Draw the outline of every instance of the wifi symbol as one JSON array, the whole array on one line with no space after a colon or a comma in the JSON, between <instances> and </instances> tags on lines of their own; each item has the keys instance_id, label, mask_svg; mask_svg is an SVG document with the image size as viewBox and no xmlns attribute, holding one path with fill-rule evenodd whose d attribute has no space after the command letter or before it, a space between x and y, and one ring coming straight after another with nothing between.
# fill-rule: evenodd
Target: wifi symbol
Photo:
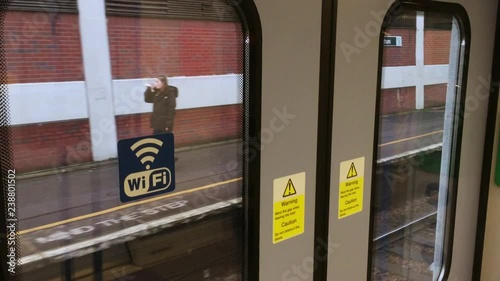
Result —
<instances>
[{"instance_id":1,"label":"wifi symbol","mask_svg":"<svg viewBox=\"0 0 500 281\"><path fill-rule=\"evenodd\" d=\"M131 146L131 150L135 152L135 154L142 164L144 164L146 169L149 170L151 166L149 165L154 162L155 158L159 151L159 149L163 144L163 142L157 139L153 138L146 138L148 139L143 139L137 142ZM138 148L145 145L146 146L140 149Z\"/></svg>"}]
</instances>

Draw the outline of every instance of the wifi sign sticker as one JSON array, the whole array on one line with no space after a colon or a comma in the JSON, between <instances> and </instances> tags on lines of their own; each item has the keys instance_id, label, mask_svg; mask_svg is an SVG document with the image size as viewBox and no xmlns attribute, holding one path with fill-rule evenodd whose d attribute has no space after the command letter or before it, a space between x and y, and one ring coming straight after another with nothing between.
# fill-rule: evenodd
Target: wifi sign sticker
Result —
<instances>
[{"instance_id":1,"label":"wifi sign sticker","mask_svg":"<svg viewBox=\"0 0 500 281\"><path fill-rule=\"evenodd\" d=\"M172 133L165 133L165 134L122 140L118 141L118 156L120 187L120 199L122 203L133 201L174 191L175 189L175 180L174 141L174 137Z\"/></svg>"}]
</instances>

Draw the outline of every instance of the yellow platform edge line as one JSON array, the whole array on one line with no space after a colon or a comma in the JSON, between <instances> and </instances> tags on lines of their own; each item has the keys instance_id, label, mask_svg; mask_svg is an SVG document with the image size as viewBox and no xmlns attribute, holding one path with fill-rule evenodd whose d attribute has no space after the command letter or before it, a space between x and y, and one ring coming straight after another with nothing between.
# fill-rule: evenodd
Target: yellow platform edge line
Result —
<instances>
[{"instance_id":1,"label":"yellow platform edge line","mask_svg":"<svg viewBox=\"0 0 500 281\"><path fill-rule=\"evenodd\" d=\"M216 183L194 188L187 190L169 194L140 201L123 205L84 215L53 223L40 226L25 230L19 231L18 234L19 235L27 234L32 232L41 230L73 222L85 219L94 217L105 214L124 209L131 207L164 199L172 197L195 192L227 184L235 182L242 180L242 178L240 177L225 181Z\"/></svg>"},{"instance_id":2,"label":"yellow platform edge line","mask_svg":"<svg viewBox=\"0 0 500 281\"><path fill-rule=\"evenodd\" d=\"M441 130L440 131L436 131L428 133L415 136L407 138L394 141L385 143L379 145L379 147L383 147L385 146L394 144L406 141L420 138L436 134L442 133L445 131Z\"/></svg>"}]
</instances>

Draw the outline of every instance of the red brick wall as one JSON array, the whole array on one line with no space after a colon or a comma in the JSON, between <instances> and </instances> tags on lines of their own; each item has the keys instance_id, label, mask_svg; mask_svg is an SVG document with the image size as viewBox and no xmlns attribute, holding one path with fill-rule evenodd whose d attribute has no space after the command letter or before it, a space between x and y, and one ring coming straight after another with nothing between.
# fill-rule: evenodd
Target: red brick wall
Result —
<instances>
[{"instance_id":1,"label":"red brick wall","mask_svg":"<svg viewBox=\"0 0 500 281\"><path fill-rule=\"evenodd\" d=\"M242 73L242 38L239 23L226 23L176 20L144 19L125 17L108 17L108 31L114 79L125 79L149 77L164 73L170 76L191 76ZM54 18L50 18L48 14L40 12L25 12L9 11L6 15L4 22L5 49L9 83L25 83L79 81L84 80L78 21L78 16L71 14L59 14ZM91 161L92 157L87 119L70 121L21 126L13 126L13 146L16 169L21 172L44 169ZM187 110L180 110L177 117L175 132L177 145L181 146L235 138L240 136L241 106L223 106L217 107ZM119 138L150 133L149 124L149 114L117 117Z\"/></svg>"},{"instance_id":2,"label":"red brick wall","mask_svg":"<svg viewBox=\"0 0 500 281\"><path fill-rule=\"evenodd\" d=\"M12 126L12 133L13 153L16 170L22 172L45 169L92 161L92 155L90 143L89 128L88 120L74 120L69 121L39 124L35 125L17 126Z\"/></svg>"},{"instance_id":3,"label":"red brick wall","mask_svg":"<svg viewBox=\"0 0 500 281\"><path fill-rule=\"evenodd\" d=\"M449 64L449 55L451 40L451 31L441 30L425 30L424 35L425 46L424 51L424 65L445 64Z\"/></svg>"},{"instance_id":4,"label":"red brick wall","mask_svg":"<svg viewBox=\"0 0 500 281\"><path fill-rule=\"evenodd\" d=\"M182 110L178 110L175 118L174 131L176 147L180 147L233 139L242 137L241 124L242 126L243 109L241 105L229 105L225 106L210 107ZM118 138L123 139L152 134L152 130L150 127L150 113L144 114L117 116L116 120L117 124Z\"/></svg>"},{"instance_id":5,"label":"red brick wall","mask_svg":"<svg viewBox=\"0 0 500 281\"><path fill-rule=\"evenodd\" d=\"M16 170L20 172L26 172L44 169L49 169L69 165L88 162L92 161L92 155L88 120L74 120L70 121L12 127L13 152ZM176 147L180 147L233 139L241 137L242 109L242 105L227 105L229 106L210 107L177 111L174 130ZM117 124L118 138L122 139L151 134L149 123L150 113L133 115L121 116L116 117Z\"/></svg>"},{"instance_id":6,"label":"red brick wall","mask_svg":"<svg viewBox=\"0 0 500 281\"><path fill-rule=\"evenodd\" d=\"M413 29L388 29L386 32L388 36L402 36L403 46L401 47L384 47L383 53L384 57L384 61L383 62L384 66L404 66L415 65L415 57L416 31ZM444 30L424 30L424 65L448 64L449 60L449 54L451 38L451 32Z\"/></svg>"},{"instance_id":7,"label":"red brick wall","mask_svg":"<svg viewBox=\"0 0 500 281\"><path fill-rule=\"evenodd\" d=\"M160 74L167 74L171 76L188 76L211 75L234 73L242 73L242 49L243 39L239 23L193 21L183 20L172 20L145 18L115 17L108 17L108 32L112 65L113 79L128 79L146 77L154 77Z\"/></svg>"},{"instance_id":8,"label":"red brick wall","mask_svg":"<svg viewBox=\"0 0 500 281\"><path fill-rule=\"evenodd\" d=\"M242 48L243 40L239 23L194 21L123 17L108 17L108 31L113 77L117 79L150 77L165 73L171 76L190 76L241 73L242 65ZM4 26L6 61L10 83L21 83L79 81L84 81L78 21L78 16L73 14L59 14L52 18L45 12L24 12L10 11L5 15Z\"/></svg>"},{"instance_id":9,"label":"red brick wall","mask_svg":"<svg viewBox=\"0 0 500 281\"><path fill-rule=\"evenodd\" d=\"M25 12L9 11L5 16L4 22L5 54L9 83L61 82L66 81L83 81L83 71L78 19L77 15L67 14L59 14L51 19L47 13L39 12Z\"/></svg>"},{"instance_id":10,"label":"red brick wall","mask_svg":"<svg viewBox=\"0 0 500 281\"><path fill-rule=\"evenodd\" d=\"M432 107L443 106L445 106L447 85L445 84L440 84L438 85L428 85L424 87L425 94L424 103L426 108Z\"/></svg>"},{"instance_id":11,"label":"red brick wall","mask_svg":"<svg viewBox=\"0 0 500 281\"><path fill-rule=\"evenodd\" d=\"M108 29L113 79L128 79L154 76L163 73L173 76L213 75L242 72L241 57L242 38L239 23L228 23L121 17L108 17ZM5 49L9 83L24 83L78 81L84 80L77 14L58 14L54 19L43 13L9 11L5 16L4 27ZM17 169L22 172L92 161L88 124L88 120L69 121L13 127L14 156ZM238 105L179 110L175 124L176 143L179 147L235 138L241 135L240 129L242 108ZM389 29L386 35L403 36L403 47L384 47L384 66L406 66L415 64L415 30ZM425 64L447 63L450 37L449 31L426 30L425 35L426 43ZM382 114L411 110L415 109L415 88L399 88L399 100L397 96L398 89L384 90L382 94ZM118 137L121 139L150 133L149 114L117 116ZM442 86L426 86L426 106L440 105L444 98Z\"/></svg>"},{"instance_id":12,"label":"red brick wall","mask_svg":"<svg viewBox=\"0 0 500 281\"><path fill-rule=\"evenodd\" d=\"M441 30L425 30L424 35L425 44L424 53L424 61L425 65L448 64L449 62L449 55L451 40L451 31ZM444 106L446 97L446 84L439 85L426 85L424 89L425 93L424 104L425 108L440 106Z\"/></svg>"},{"instance_id":13,"label":"red brick wall","mask_svg":"<svg viewBox=\"0 0 500 281\"><path fill-rule=\"evenodd\" d=\"M383 66L408 66L415 65L415 63L416 29L386 29L386 36L402 36L402 47L394 47L392 46L383 48Z\"/></svg>"},{"instance_id":14,"label":"red brick wall","mask_svg":"<svg viewBox=\"0 0 500 281\"><path fill-rule=\"evenodd\" d=\"M39 12L24 12L10 11L5 14L4 24L5 52L8 79L8 83L62 82L84 80L78 20L77 15L67 14L59 14L51 19L47 13ZM61 166L91 161L92 159L89 137L88 119L40 124L34 124L12 127L13 154L16 168L19 172L24 172L43 169L48 169Z\"/></svg>"},{"instance_id":15,"label":"red brick wall","mask_svg":"<svg viewBox=\"0 0 500 281\"><path fill-rule=\"evenodd\" d=\"M387 29L387 36L402 36L403 43L403 47L384 47L383 53L384 57L384 66L402 66L415 65L415 41L416 31L411 29ZM424 65L448 64L449 60L449 53L451 38L451 32L440 30L425 30L424 35ZM401 102L397 101L396 97L397 89L391 89L383 90L382 99L382 113L402 112L411 110L415 110L415 88L401 88L400 91ZM446 85L430 85L425 87L425 93L424 104L425 108L445 105Z\"/></svg>"},{"instance_id":16,"label":"red brick wall","mask_svg":"<svg viewBox=\"0 0 500 281\"><path fill-rule=\"evenodd\" d=\"M388 89L382 90L381 97L381 114L386 114L400 112L415 110L415 87L409 87L405 88L393 89Z\"/></svg>"}]
</instances>

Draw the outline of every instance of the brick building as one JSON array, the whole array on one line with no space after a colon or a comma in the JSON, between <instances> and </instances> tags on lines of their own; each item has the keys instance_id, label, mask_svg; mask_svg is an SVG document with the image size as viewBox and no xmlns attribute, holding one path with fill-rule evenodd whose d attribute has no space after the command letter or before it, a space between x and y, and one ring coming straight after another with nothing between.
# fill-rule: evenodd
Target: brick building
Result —
<instances>
[{"instance_id":1,"label":"brick building","mask_svg":"<svg viewBox=\"0 0 500 281\"><path fill-rule=\"evenodd\" d=\"M106 14L107 44L96 44L109 58L115 124L109 125L117 140L151 133L149 122L151 106L142 101L143 84L158 74L168 74L170 83L179 88L178 111L175 123L176 148L240 138L243 114L242 107L241 75L243 71L243 34L239 20L218 20L184 19ZM6 39L5 52L12 112L11 120L15 165L19 172L25 172L99 160L96 156L96 143L105 138L106 134L91 133L89 116L93 114L86 90L85 63L80 25L82 21L77 13L53 13L45 11L27 11L11 10L5 14L4 31ZM401 36L402 46L384 47L384 69L410 75L419 67L439 67L436 71L441 73L448 62L450 38L450 30L425 29L421 41L416 27L387 29L388 36ZM415 85L407 85L387 73L384 84L392 84L382 89L382 114L419 109L416 103L418 86L422 88L425 108L443 105L447 84L432 82ZM420 43L424 59L420 61L417 55ZM100 51L86 50L99 55ZM87 75L94 70L87 68Z\"/></svg>"}]
</instances>

